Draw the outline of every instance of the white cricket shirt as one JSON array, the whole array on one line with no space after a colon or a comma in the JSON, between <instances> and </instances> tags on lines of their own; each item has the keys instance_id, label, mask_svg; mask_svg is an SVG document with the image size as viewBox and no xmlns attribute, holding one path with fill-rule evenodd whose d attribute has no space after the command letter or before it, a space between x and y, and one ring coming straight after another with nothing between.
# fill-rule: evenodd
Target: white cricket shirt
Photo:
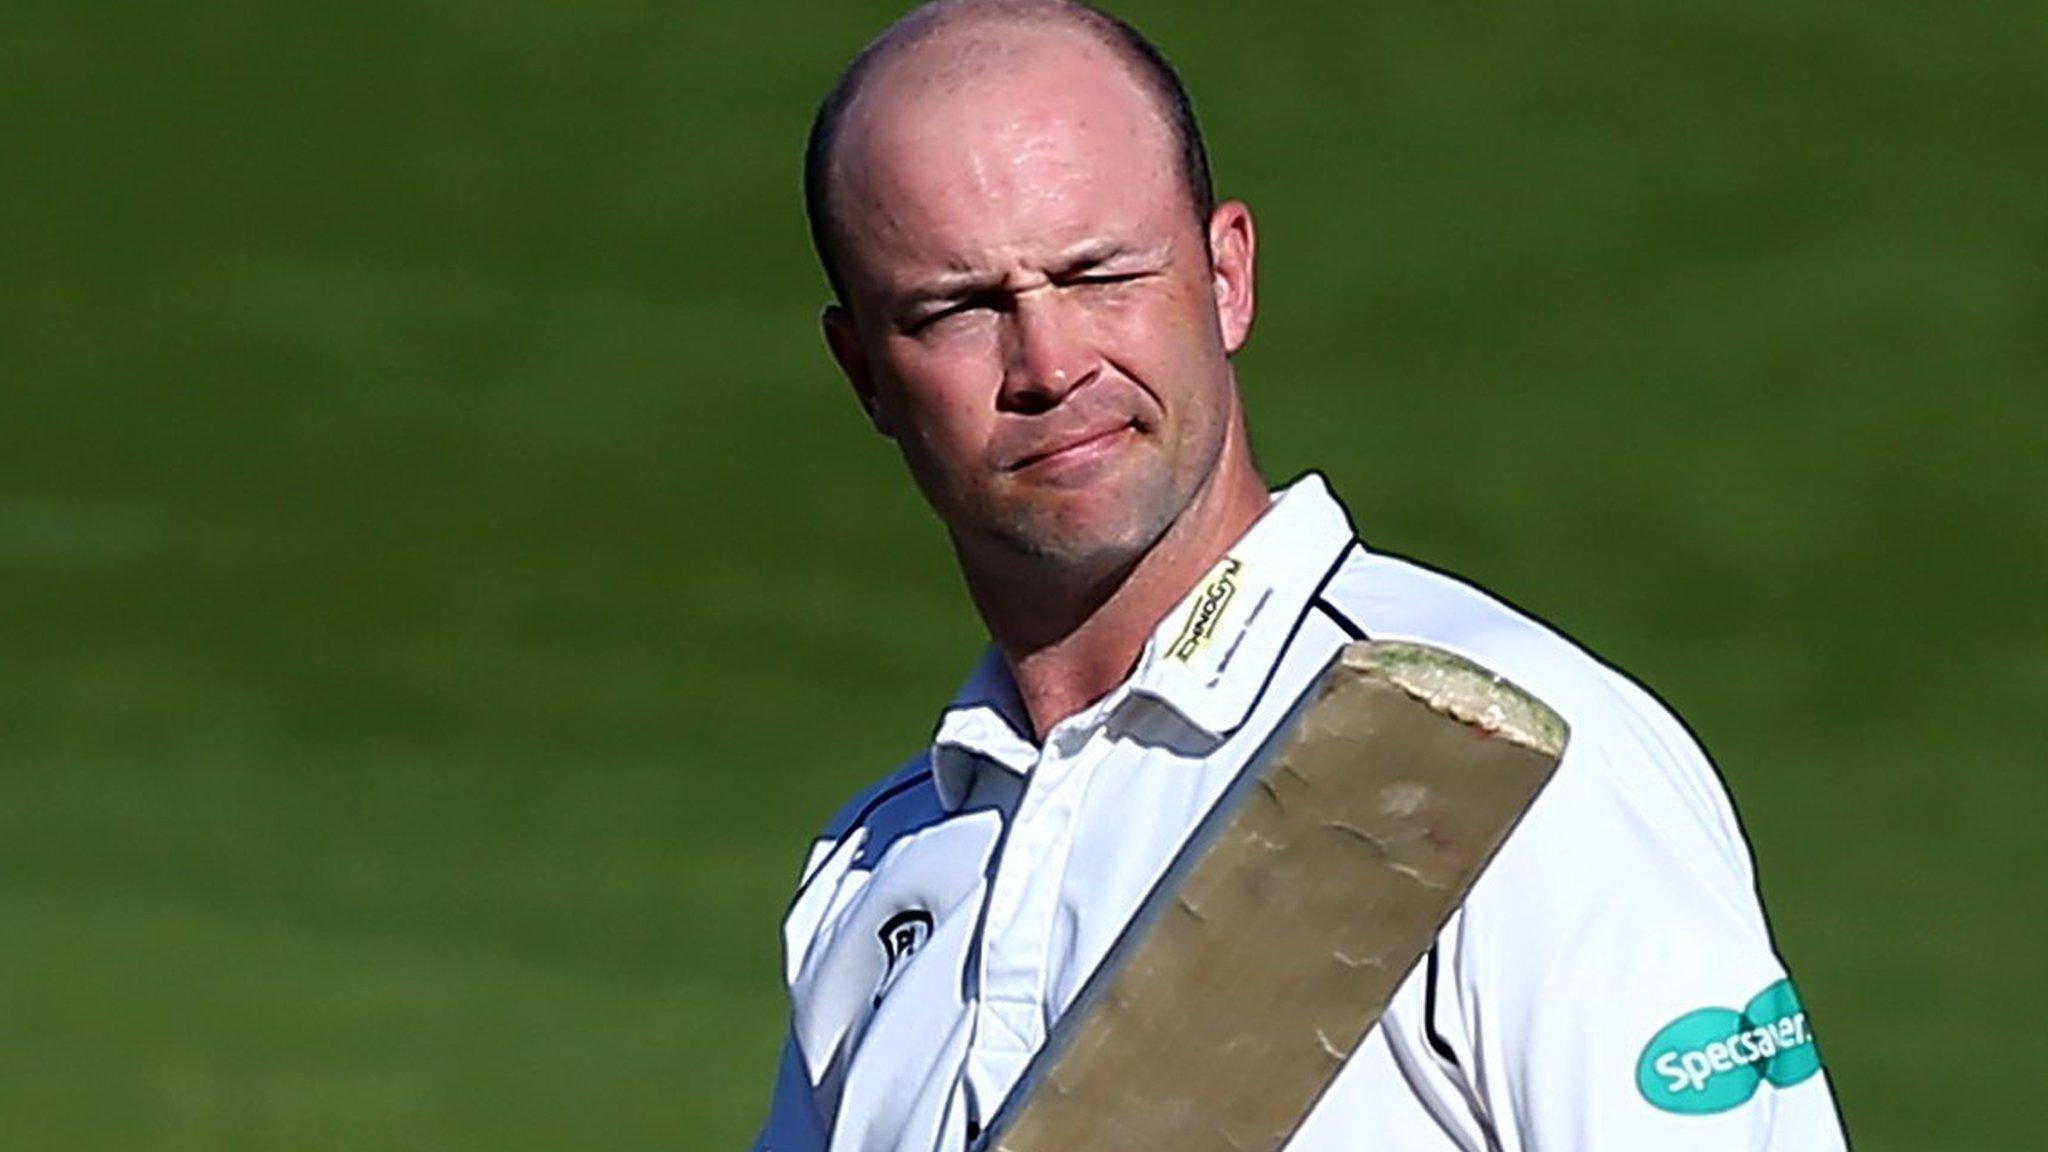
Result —
<instances>
[{"instance_id":1,"label":"white cricket shirt","mask_svg":"<svg viewBox=\"0 0 2048 1152\"><path fill-rule=\"evenodd\" d=\"M1359 636L1427 642L1475 660L1543 699L1571 724L1570 744L1557 773L1286 1148L1288 1152L1828 1150L1846 1146L1812 1031L1770 940L1744 838L1716 773L1684 728L1645 691L1544 626L1468 585L1365 547L1318 475L1293 484L1153 634L1125 684L1036 743L1002 660L991 651L941 716L930 750L843 809L814 847L784 928L792 1023L760 1148L775 1152L958 1152L992 1115L1195 824L1340 645Z\"/></svg>"}]
</instances>

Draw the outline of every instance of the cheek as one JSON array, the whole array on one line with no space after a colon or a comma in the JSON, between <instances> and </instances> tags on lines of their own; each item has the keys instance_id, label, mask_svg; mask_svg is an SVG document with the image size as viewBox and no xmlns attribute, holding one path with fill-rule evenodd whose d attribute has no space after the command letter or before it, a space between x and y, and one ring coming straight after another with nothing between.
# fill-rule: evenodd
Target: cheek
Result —
<instances>
[{"instance_id":1,"label":"cheek","mask_svg":"<svg viewBox=\"0 0 2048 1152\"><path fill-rule=\"evenodd\" d=\"M955 348L942 350L920 349L894 349L888 363L890 384L886 393L899 436L908 450L949 470L980 451L991 433L994 420L993 396L981 359Z\"/></svg>"},{"instance_id":2,"label":"cheek","mask_svg":"<svg viewBox=\"0 0 2048 1152\"><path fill-rule=\"evenodd\" d=\"M1164 278L1144 284L1144 289L1105 301L1112 306L1105 316L1123 331L1147 333L1150 340L1171 344L1182 356L1190 356L1211 345L1221 348L1214 301L1207 280L1180 269Z\"/></svg>"},{"instance_id":3,"label":"cheek","mask_svg":"<svg viewBox=\"0 0 2048 1152\"><path fill-rule=\"evenodd\" d=\"M1168 409L1199 401L1214 387L1227 366L1213 323L1213 314L1202 311L1199 300L1191 300L1183 293L1131 302L1104 318L1113 324L1114 335L1105 343L1127 362L1127 368Z\"/></svg>"},{"instance_id":4,"label":"cheek","mask_svg":"<svg viewBox=\"0 0 2048 1152\"><path fill-rule=\"evenodd\" d=\"M1233 402L1233 375L1212 323L1204 325L1202 315L1181 307L1154 317L1152 325L1137 331L1143 342L1130 344L1131 371L1162 411L1161 443L1174 461L1174 469L1206 467L1221 447Z\"/></svg>"}]
</instances>

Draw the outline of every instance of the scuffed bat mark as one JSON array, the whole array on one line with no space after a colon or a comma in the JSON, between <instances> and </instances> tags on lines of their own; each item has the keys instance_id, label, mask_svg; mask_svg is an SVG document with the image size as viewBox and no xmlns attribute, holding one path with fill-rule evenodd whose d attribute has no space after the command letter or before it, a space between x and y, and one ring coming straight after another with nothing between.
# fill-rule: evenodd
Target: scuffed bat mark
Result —
<instances>
[{"instance_id":1,"label":"scuffed bat mark","mask_svg":"<svg viewBox=\"0 0 2048 1152\"><path fill-rule=\"evenodd\" d=\"M1353 957L1338 949L1332 949L1331 956L1346 967L1354 970L1368 967L1384 971L1385 962L1383 957L1377 956Z\"/></svg>"},{"instance_id":2,"label":"scuffed bat mark","mask_svg":"<svg viewBox=\"0 0 2048 1152\"><path fill-rule=\"evenodd\" d=\"M1411 816L1420 811L1429 798L1429 790L1423 785L1412 782L1401 782L1388 786L1382 793L1380 809L1383 814L1403 818Z\"/></svg>"},{"instance_id":3,"label":"scuffed bat mark","mask_svg":"<svg viewBox=\"0 0 2048 1152\"><path fill-rule=\"evenodd\" d=\"M1321 826L1334 830L1369 846L1382 858L1390 856L1390 850L1385 841L1342 820L1323 820Z\"/></svg>"},{"instance_id":4,"label":"scuffed bat mark","mask_svg":"<svg viewBox=\"0 0 2048 1152\"><path fill-rule=\"evenodd\" d=\"M1248 843L1254 844L1268 853L1277 853L1285 850L1286 846L1284 842L1273 840L1254 828L1246 831L1244 839Z\"/></svg>"},{"instance_id":5,"label":"scuffed bat mark","mask_svg":"<svg viewBox=\"0 0 2048 1152\"><path fill-rule=\"evenodd\" d=\"M1176 905L1182 912L1199 923L1207 923L1206 917L1197 906L1192 903L1184 894L1178 894L1175 898Z\"/></svg>"},{"instance_id":6,"label":"scuffed bat mark","mask_svg":"<svg viewBox=\"0 0 2048 1152\"><path fill-rule=\"evenodd\" d=\"M1317 1028L1315 1032L1316 1038L1322 1050L1336 1062L1341 1063L1348 1059L1348 1054L1342 1051L1332 1042L1321 1028Z\"/></svg>"},{"instance_id":7,"label":"scuffed bat mark","mask_svg":"<svg viewBox=\"0 0 2048 1152\"><path fill-rule=\"evenodd\" d=\"M1451 886L1439 880L1432 880L1417 868L1397 861L1389 860L1386 865L1392 870L1410 878L1421 887L1433 890L1446 890Z\"/></svg>"},{"instance_id":8,"label":"scuffed bat mark","mask_svg":"<svg viewBox=\"0 0 2048 1152\"><path fill-rule=\"evenodd\" d=\"M1260 789L1274 805L1276 809L1285 810L1286 805L1281 795L1275 786L1267 777L1262 775L1255 778L1255 782Z\"/></svg>"}]
</instances>

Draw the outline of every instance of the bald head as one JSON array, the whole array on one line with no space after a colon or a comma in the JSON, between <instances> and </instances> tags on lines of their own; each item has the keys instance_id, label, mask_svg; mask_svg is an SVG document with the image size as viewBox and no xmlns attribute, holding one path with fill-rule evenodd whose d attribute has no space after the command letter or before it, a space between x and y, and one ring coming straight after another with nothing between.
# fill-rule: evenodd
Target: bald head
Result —
<instances>
[{"instance_id":1,"label":"bald head","mask_svg":"<svg viewBox=\"0 0 2048 1152\"><path fill-rule=\"evenodd\" d=\"M1155 46L1129 25L1098 9L1072 0L936 0L909 13L864 49L845 70L816 113L807 144L804 175L806 208L814 247L835 294L842 303L850 303L837 195L848 165L862 162L857 149L844 146L849 126L890 101L943 99L983 76L1026 65L1035 54L1071 53L1076 49L1105 53L1150 105L1153 119L1196 224L1204 225L1216 205L1207 156L1189 98L1176 73Z\"/></svg>"}]
</instances>

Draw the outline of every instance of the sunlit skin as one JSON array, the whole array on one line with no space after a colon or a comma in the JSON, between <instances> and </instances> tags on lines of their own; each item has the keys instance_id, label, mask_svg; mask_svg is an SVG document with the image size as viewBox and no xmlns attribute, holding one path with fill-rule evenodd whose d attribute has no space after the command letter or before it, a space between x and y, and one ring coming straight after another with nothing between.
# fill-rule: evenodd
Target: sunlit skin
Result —
<instances>
[{"instance_id":1,"label":"sunlit skin","mask_svg":"<svg viewBox=\"0 0 2048 1152\"><path fill-rule=\"evenodd\" d=\"M1109 692L1126 675L1152 628L1265 509L1268 497L1250 459L1230 356L1244 344L1253 320L1254 226L1243 204L1221 204L1203 228L1177 172L1173 139L1154 101L1111 52L1067 27L968 22L940 33L883 64L849 111L832 166L832 205L849 300L825 313L827 341L876 428L894 441L926 498L949 531L974 601L1006 658L1039 734Z\"/></svg>"}]
</instances>

